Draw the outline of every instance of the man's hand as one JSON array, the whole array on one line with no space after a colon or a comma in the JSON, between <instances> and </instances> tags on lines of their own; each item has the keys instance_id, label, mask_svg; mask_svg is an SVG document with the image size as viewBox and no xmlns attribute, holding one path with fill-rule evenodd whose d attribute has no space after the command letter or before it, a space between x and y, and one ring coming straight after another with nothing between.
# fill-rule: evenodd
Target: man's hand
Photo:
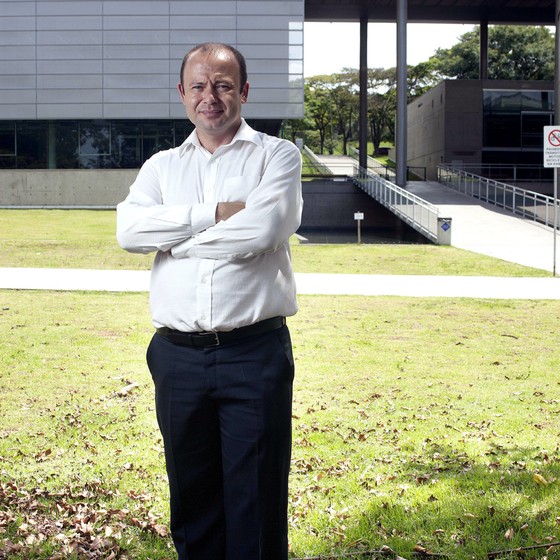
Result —
<instances>
[{"instance_id":1,"label":"man's hand","mask_svg":"<svg viewBox=\"0 0 560 560\"><path fill-rule=\"evenodd\" d=\"M227 220L229 218L245 208L245 203L241 202L218 202L215 215L216 223Z\"/></svg>"}]
</instances>

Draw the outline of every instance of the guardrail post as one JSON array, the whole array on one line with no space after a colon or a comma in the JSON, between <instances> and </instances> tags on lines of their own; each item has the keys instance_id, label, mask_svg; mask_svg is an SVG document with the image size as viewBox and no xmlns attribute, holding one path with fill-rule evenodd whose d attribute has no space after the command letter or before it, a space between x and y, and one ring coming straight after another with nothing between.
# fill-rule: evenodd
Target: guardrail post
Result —
<instances>
[{"instance_id":1,"label":"guardrail post","mask_svg":"<svg viewBox=\"0 0 560 560\"><path fill-rule=\"evenodd\" d=\"M437 217L437 239L436 243L439 245L451 245L452 222L452 218L447 218Z\"/></svg>"}]
</instances>

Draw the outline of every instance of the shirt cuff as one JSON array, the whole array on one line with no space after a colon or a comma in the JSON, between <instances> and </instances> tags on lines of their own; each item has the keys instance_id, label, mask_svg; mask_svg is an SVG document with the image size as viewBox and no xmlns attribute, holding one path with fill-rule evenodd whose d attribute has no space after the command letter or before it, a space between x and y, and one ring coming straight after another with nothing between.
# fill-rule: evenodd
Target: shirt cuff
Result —
<instances>
[{"instance_id":1,"label":"shirt cuff","mask_svg":"<svg viewBox=\"0 0 560 560\"><path fill-rule=\"evenodd\" d=\"M216 224L215 217L216 213L217 203L201 203L193 205L191 212L191 226L193 234L199 233Z\"/></svg>"}]
</instances>

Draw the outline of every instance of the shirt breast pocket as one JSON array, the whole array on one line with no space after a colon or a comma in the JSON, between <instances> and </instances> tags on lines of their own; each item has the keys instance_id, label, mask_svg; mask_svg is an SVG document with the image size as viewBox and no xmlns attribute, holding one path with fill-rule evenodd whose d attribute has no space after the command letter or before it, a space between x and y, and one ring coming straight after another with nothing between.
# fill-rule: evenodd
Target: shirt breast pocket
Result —
<instances>
[{"instance_id":1,"label":"shirt breast pocket","mask_svg":"<svg viewBox=\"0 0 560 560\"><path fill-rule=\"evenodd\" d=\"M224 202L236 201L245 202L250 193L259 185L262 176L254 175L245 175L230 177L224 179L223 187L225 200Z\"/></svg>"}]
</instances>

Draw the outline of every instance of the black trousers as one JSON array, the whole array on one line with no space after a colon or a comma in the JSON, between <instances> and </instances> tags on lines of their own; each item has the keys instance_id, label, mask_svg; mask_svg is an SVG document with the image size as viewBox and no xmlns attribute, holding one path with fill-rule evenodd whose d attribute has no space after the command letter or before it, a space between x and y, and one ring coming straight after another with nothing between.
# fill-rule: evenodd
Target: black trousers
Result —
<instances>
[{"instance_id":1,"label":"black trousers","mask_svg":"<svg viewBox=\"0 0 560 560\"><path fill-rule=\"evenodd\" d=\"M291 454L291 420L294 367L289 330L285 327L228 345L202 349L178 346L156 333L148 347L147 359L154 383L157 419L164 441L166 465L169 480L172 536L180 560L286 560L288 555L287 517L288 497L288 478Z\"/></svg>"}]
</instances>

